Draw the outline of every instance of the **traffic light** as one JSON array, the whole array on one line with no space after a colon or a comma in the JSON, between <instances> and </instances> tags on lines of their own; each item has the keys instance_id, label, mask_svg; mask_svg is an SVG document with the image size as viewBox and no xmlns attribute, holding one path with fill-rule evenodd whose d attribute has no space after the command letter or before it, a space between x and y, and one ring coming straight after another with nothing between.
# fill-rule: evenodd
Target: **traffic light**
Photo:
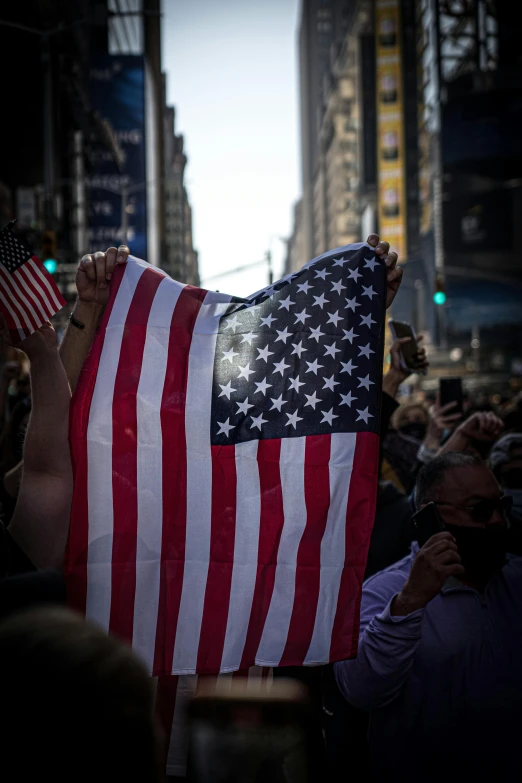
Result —
<instances>
[{"instance_id":1,"label":"traffic light","mask_svg":"<svg viewBox=\"0 0 522 783\"><path fill-rule=\"evenodd\" d=\"M445 286L443 277L441 275L437 275L435 283L435 290L433 296L433 300L435 304L440 306L445 304L446 300Z\"/></svg>"},{"instance_id":2,"label":"traffic light","mask_svg":"<svg viewBox=\"0 0 522 783\"><path fill-rule=\"evenodd\" d=\"M47 230L42 233L40 248L40 255L44 266L50 274L55 274L57 270L58 266L56 258L56 235L54 231L50 230Z\"/></svg>"}]
</instances>

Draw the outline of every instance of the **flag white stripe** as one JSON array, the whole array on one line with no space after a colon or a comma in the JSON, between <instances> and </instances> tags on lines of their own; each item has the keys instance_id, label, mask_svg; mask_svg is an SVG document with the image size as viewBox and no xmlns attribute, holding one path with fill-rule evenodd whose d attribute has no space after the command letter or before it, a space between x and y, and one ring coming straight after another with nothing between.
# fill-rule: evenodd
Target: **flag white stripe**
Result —
<instances>
[{"instance_id":1,"label":"flag white stripe","mask_svg":"<svg viewBox=\"0 0 522 783\"><path fill-rule=\"evenodd\" d=\"M133 651L142 657L150 672L153 667L160 585L163 507L162 502L163 488L161 404L168 360L170 325L175 306L184 287L165 278L158 286L149 314L140 376L136 400L137 428L137 500L138 504L135 599L134 606L133 641Z\"/></svg>"},{"instance_id":2,"label":"flag white stripe","mask_svg":"<svg viewBox=\"0 0 522 783\"><path fill-rule=\"evenodd\" d=\"M24 298L16 279L6 271L2 264L0 262L0 273L11 282L11 287L6 287L6 293L13 301L17 309L20 313L26 325L26 329L30 332L34 330L27 312L22 303ZM19 296L16 299L12 291L13 288Z\"/></svg>"},{"instance_id":3,"label":"flag white stripe","mask_svg":"<svg viewBox=\"0 0 522 783\"><path fill-rule=\"evenodd\" d=\"M309 665L329 662L331 636L337 608L341 577L345 558L346 514L356 441L356 433L336 433L331 435L331 451L329 464L330 502L326 525L321 544L320 563L320 589L313 634L308 651L303 663Z\"/></svg>"},{"instance_id":4,"label":"flag white stripe","mask_svg":"<svg viewBox=\"0 0 522 783\"><path fill-rule=\"evenodd\" d=\"M307 513L305 501L304 472L306 437L282 438L280 457L280 471L284 516L284 523L279 545L273 593L256 657L256 663L263 665L278 665L285 648L294 603L297 555L299 546L307 521Z\"/></svg>"},{"instance_id":5,"label":"flag white stripe","mask_svg":"<svg viewBox=\"0 0 522 783\"><path fill-rule=\"evenodd\" d=\"M1 285L0 287L0 300L1 300L13 319L19 334L20 338L22 339L26 336L26 332L22 326L18 317L14 310L12 309L10 301L3 295Z\"/></svg>"},{"instance_id":6,"label":"flag white stripe","mask_svg":"<svg viewBox=\"0 0 522 783\"><path fill-rule=\"evenodd\" d=\"M120 285L107 327L92 398L87 433L88 454L87 483L89 517L86 616L108 630L110 617L113 534L112 446L113 442L113 427L112 404L119 404L114 398L114 387L119 361L124 325L137 284L145 267L133 264L128 267Z\"/></svg>"},{"instance_id":7,"label":"flag white stripe","mask_svg":"<svg viewBox=\"0 0 522 783\"><path fill-rule=\"evenodd\" d=\"M212 467L210 437L212 393L215 349L220 317L227 311L231 297L226 297L226 301L216 304L213 292L208 292L200 309L194 326L189 357L185 415L185 423L187 458L187 492L185 558L182 592L176 634L173 658L173 674L190 674L196 671L197 658L209 565L212 504Z\"/></svg>"},{"instance_id":8,"label":"flag white stripe","mask_svg":"<svg viewBox=\"0 0 522 783\"><path fill-rule=\"evenodd\" d=\"M196 692L198 681L198 675L185 675L178 678L175 704L168 752L166 769L167 775L185 777L187 769L190 736L187 715L186 716L188 704L194 696Z\"/></svg>"},{"instance_id":9,"label":"flag white stripe","mask_svg":"<svg viewBox=\"0 0 522 783\"><path fill-rule=\"evenodd\" d=\"M42 316L37 314L33 306L33 296L30 291L28 286L20 269L17 269L15 273L11 275L11 279L17 290L18 294L33 317L37 324L42 324ZM47 316L44 314L43 320L47 321ZM27 297L23 290L26 289Z\"/></svg>"},{"instance_id":10,"label":"flag white stripe","mask_svg":"<svg viewBox=\"0 0 522 783\"><path fill-rule=\"evenodd\" d=\"M258 439L236 444L235 449L236 479L236 521L233 565L229 605L222 660L222 670L236 671L240 666L247 634L256 580L259 542L260 510L260 492L259 473L257 461Z\"/></svg>"},{"instance_id":11,"label":"flag white stripe","mask_svg":"<svg viewBox=\"0 0 522 783\"><path fill-rule=\"evenodd\" d=\"M35 274L40 278L45 286L49 292L50 297L48 297L50 304L52 301L51 308L55 312L61 309L63 305L60 302L57 298L55 293L49 281L45 276L41 270L32 258L27 262L27 265L31 265L33 269Z\"/></svg>"},{"instance_id":12,"label":"flag white stripe","mask_svg":"<svg viewBox=\"0 0 522 783\"><path fill-rule=\"evenodd\" d=\"M40 323L47 320L49 316L47 312L43 308L37 296L32 292L28 283L31 279L24 266L23 266L15 272L13 276L25 290L31 301L38 310L39 316L33 311L34 316L37 322ZM39 284L35 281L33 284L39 288Z\"/></svg>"}]
</instances>

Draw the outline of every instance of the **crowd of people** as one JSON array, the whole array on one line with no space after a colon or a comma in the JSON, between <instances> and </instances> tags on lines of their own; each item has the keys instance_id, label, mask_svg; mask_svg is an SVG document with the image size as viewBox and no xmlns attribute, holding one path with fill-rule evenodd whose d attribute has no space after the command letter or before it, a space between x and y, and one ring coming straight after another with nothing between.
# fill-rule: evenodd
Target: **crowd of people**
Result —
<instances>
[{"instance_id":1,"label":"crowd of people","mask_svg":"<svg viewBox=\"0 0 522 783\"><path fill-rule=\"evenodd\" d=\"M411 373L400 360L404 338L393 343L382 392L380 474L375 519L362 594L358 657L315 670L283 670L280 674L306 681L314 707L316 732L309 781L371 780L424 781L468 779L508 781L522 774L518 748L522 722L522 396L494 404L466 397L462 413L453 403L441 406L436 396L425 403L402 401L401 389ZM5 780L32 781L43 776L58 781L109 779L156 782L164 779L165 742L155 717L152 680L127 647L65 609L66 591L61 571L67 539L73 481L68 442L69 403L108 300L110 280L117 264L125 264L129 249L122 247L82 258L77 275L78 298L61 344L49 323L21 343L21 354L9 346L5 327L0 387L0 666L2 705L0 722ZM401 273L389 245L373 235L368 241L388 265L388 307L399 288ZM421 525L429 511L440 526L423 540ZM428 371L426 352L419 346L414 371Z\"/></svg>"}]
</instances>

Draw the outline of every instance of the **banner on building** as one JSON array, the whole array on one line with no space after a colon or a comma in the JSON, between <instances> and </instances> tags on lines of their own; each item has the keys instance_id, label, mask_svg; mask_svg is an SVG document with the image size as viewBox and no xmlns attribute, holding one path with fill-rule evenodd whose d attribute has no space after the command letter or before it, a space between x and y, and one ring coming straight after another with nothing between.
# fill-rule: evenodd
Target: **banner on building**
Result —
<instances>
[{"instance_id":1,"label":"banner on building","mask_svg":"<svg viewBox=\"0 0 522 783\"><path fill-rule=\"evenodd\" d=\"M403 92L400 22L400 0L376 0L376 70L377 92L378 195L379 229L381 236L386 239L399 254L399 258L404 262L407 258L406 213Z\"/></svg>"},{"instance_id":2,"label":"banner on building","mask_svg":"<svg viewBox=\"0 0 522 783\"><path fill-rule=\"evenodd\" d=\"M90 72L91 102L100 119L99 126L106 129L106 143L97 140L94 146L94 169L87 178L89 197L88 228L89 251L104 249L110 246L117 246L126 240L135 256L147 258L146 163L145 132L145 78L143 57L132 55L101 55L92 57ZM123 153L123 161L119 166L109 143L112 137Z\"/></svg>"}]
</instances>

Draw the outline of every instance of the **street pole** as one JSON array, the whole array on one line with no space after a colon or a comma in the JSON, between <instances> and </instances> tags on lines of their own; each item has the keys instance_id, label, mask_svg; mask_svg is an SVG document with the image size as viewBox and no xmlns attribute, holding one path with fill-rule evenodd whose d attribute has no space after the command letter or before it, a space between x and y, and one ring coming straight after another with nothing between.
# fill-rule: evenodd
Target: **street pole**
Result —
<instances>
[{"instance_id":1,"label":"street pole","mask_svg":"<svg viewBox=\"0 0 522 783\"><path fill-rule=\"evenodd\" d=\"M272 285L273 281L272 255L270 250L269 249L266 253L266 259L268 267L268 286Z\"/></svg>"},{"instance_id":2,"label":"street pole","mask_svg":"<svg viewBox=\"0 0 522 783\"><path fill-rule=\"evenodd\" d=\"M128 223L127 200L128 198L127 185L125 182L121 187L121 218L122 240L122 244L127 244L128 230Z\"/></svg>"},{"instance_id":3,"label":"street pole","mask_svg":"<svg viewBox=\"0 0 522 783\"><path fill-rule=\"evenodd\" d=\"M423 333L425 326L424 299L425 292L424 291L424 285L422 280L417 279L414 284L416 291L416 300L417 322L416 326L417 330L417 333Z\"/></svg>"},{"instance_id":4,"label":"street pole","mask_svg":"<svg viewBox=\"0 0 522 783\"><path fill-rule=\"evenodd\" d=\"M54 229L54 206L53 202L55 185L54 152L54 128L53 105L52 72L51 50L48 36L42 36L41 43L42 63L44 72L43 85L43 141L44 163L44 218L47 228Z\"/></svg>"}]
</instances>

